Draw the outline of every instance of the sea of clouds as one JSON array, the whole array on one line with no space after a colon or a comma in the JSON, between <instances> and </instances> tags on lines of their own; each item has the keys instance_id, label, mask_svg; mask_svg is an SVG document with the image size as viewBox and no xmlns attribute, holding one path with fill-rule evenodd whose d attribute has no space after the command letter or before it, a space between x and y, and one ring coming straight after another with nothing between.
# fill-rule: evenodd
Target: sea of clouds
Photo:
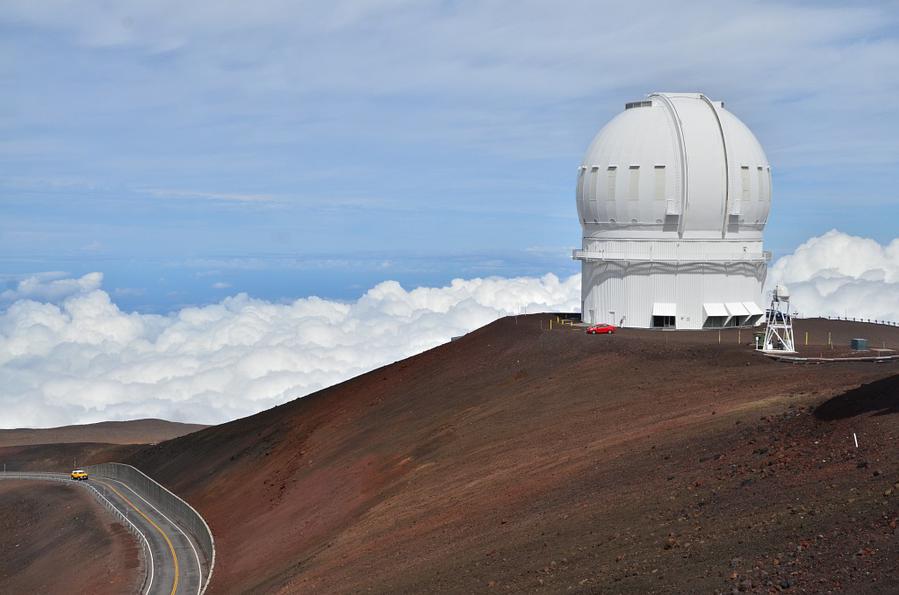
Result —
<instances>
[{"instance_id":1,"label":"sea of clouds","mask_svg":"<svg viewBox=\"0 0 899 595\"><path fill-rule=\"evenodd\" d=\"M0 427L37 427L150 417L214 424L254 413L436 346L505 315L543 311L578 311L580 299L580 275L560 279L551 273L542 277L459 279L444 287L407 290L392 280L377 284L356 301L341 302L311 297L288 303L272 303L239 294L212 305L185 308L165 316L122 312L102 287L102 274L91 273L75 280L49 272L21 280L16 287L0 294ZM778 260L769 271L769 286L784 282L792 292L794 306L806 315L858 316L899 321L899 238L887 245L833 231L805 242L794 253Z\"/></svg>"},{"instance_id":2,"label":"sea of clouds","mask_svg":"<svg viewBox=\"0 0 899 595\"><path fill-rule=\"evenodd\" d=\"M540 278L495 278L454 280L446 287L406 290L393 280L377 284L356 301L347 303L311 297L284 304L267 302L239 294L212 305L186 308L166 316L122 312L101 287L102 275L94 272L79 279L52 279L53 275L27 278L0 296L10 304L0 318L0 427L44 427L74 423L153 417L175 420L216 423L255 413L438 345L508 314L578 310L580 283L578 275L562 280L551 273Z\"/></svg>"}]
</instances>

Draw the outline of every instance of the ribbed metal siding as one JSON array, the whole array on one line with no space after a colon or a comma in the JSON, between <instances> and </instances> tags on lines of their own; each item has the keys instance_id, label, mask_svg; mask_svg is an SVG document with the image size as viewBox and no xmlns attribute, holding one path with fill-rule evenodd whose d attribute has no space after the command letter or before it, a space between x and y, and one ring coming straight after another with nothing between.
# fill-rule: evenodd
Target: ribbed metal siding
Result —
<instances>
[{"instance_id":1,"label":"ribbed metal siding","mask_svg":"<svg viewBox=\"0 0 899 595\"><path fill-rule=\"evenodd\" d=\"M687 329L700 329L705 316L701 304L708 302L718 303L752 301L760 304L762 286L764 279L764 265L739 264L725 268L710 264L691 264L649 263L625 265L620 262L588 262L582 263L583 281L582 291L585 321L618 324L624 319L624 326L650 327L653 302L675 303L677 310L676 328ZM587 318L590 309L594 310L595 318ZM609 312L615 312L614 318Z\"/></svg>"}]
</instances>

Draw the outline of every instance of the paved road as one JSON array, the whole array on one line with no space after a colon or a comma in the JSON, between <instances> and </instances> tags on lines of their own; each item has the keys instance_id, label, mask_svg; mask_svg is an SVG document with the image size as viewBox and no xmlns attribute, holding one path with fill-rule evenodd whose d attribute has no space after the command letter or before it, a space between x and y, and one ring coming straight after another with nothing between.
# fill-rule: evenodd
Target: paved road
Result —
<instances>
[{"instance_id":1,"label":"paved road","mask_svg":"<svg viewBox=\"0 0 899 595\"><path fill-rule=\"evenodd\" d=\"M144 544L149 573L148 582L142 592L148 595L200 595L202 582L202 569L198 548L183 530L124 483L112 479L95 477L83 482L73 482L66 474L50 473L10 473L0 473L0 478L69 482L86 488L107 507L112 506L140 532L139 540ZM150 554L146 553L147 546Z\"/></svg>"}]
</instances>

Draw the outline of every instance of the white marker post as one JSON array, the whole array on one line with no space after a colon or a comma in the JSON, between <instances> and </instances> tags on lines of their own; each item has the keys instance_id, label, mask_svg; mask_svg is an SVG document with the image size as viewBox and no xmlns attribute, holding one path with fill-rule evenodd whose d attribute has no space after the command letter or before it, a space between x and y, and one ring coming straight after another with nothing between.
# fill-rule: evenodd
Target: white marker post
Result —
<instances>
[{"instance_id":1,"label":"white marker post","mask_svg":"<svg viewBox=\"0 0 899 595\"><path fill-rule=\"evenodd\" d=\"M853 437L856 449L857 447L858 449L858 442L857 437L855 432L853 432Z\"/></svg>"}]
</instances>

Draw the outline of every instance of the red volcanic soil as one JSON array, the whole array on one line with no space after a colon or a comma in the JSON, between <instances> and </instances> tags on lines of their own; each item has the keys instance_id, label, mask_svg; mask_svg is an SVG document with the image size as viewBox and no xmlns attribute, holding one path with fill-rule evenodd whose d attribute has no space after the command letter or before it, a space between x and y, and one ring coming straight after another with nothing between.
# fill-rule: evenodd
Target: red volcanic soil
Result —
<instances>
[{"instance_id":1,"label":"red volcanic soil","mask_svg":"<svg viewBox=\"0 0 899 595\"><path fill-rule=\"evenodd\" d=\"M0 470L4 467L10 471L68 471L74 467L113 461L120 461L144 446L191 433L207 427L203 425L179 423L156 419L144 419L122 422L108 422L43 429L22 429L0 430Z\"/></svg>"},{"instance_id":2,"label":"red volcanic soil","mask_svg":"<svg viewBox=\"0 0 899 595\"><path fill-rule=\"evenodd\" d=\"M0 429L0 447L16 445L24 445L62 443L83 443L88 442L114 444L146 444L160 442L184 435L208 427L204 425L179 423L158 419L143 419L139 420L103 422L83 425L76 425L42 429Z\"/></svg>"},{"instance_id":3,"label":"red volcanic soil","mask_svg":"<svg viewBox=\"0 0 899 595\"><path fill-rule=\"evenodd\" d=\"M94 499L82 488L51 482L1 480L0 485L0 592L22 594L84 593L101 594L119 594L137 591L141 577L139 545L123 526L111 519Z\"/></svg>"},{"instance_id":4,"label":"red volcanic soil","mask_svg":"<svg viewBox=\"0 0 899 595\"><path fill-rule=\"evenodd\" d=\"M141 449L143 445L131 445L84 443L59 443L0 447L0 468L9 471L69 471L75 467L114 461L120 461Z\"/></svg>"},{"instance_id":5,"label":"red volcanic soil","mask_svg":"<svg viewBox=\"0 0 899 595\"><path fill-rule=\"evenodd\" d=\"M847 363L811 366L777 363L751 351L748 331L702 332L621 331L613 336L587 336L580 328L549 326L550 316L505 318L451 343L257 415L181 437L138 452L129 460L191 501L210 522L219 552L211 592L568 592L851 592L892 593L899 591L899 414L899 364ZM838 346L859 335L899 349L899 328L826 321L800 321L796 339L803 345L806 330L824 346L828 329Z\"/></svg>"}]
</instances>

